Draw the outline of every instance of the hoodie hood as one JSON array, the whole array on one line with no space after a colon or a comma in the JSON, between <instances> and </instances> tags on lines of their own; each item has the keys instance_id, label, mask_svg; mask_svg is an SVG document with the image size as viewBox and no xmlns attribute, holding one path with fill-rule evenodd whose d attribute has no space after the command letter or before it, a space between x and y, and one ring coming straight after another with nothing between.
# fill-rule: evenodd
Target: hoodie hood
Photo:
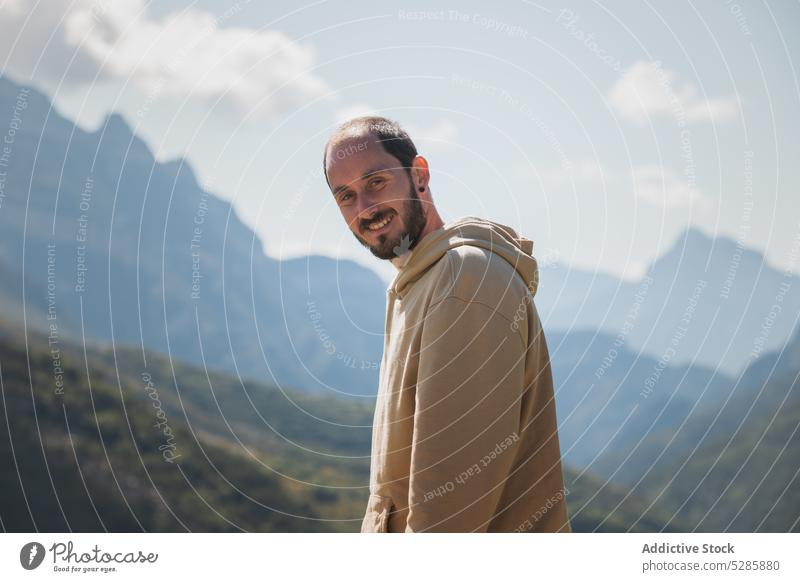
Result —
<instances>
[{"instance_id":1,"label":"hoodie hood","mask_svg":"<svg viewBox=\"0 0 800 582\"><path fill-rule=\"evenodd\" d=\"M477 217L467 216L448 223L441 228L426 235L413 249L390 286L389 291L402 297L408 285L417 280L450 249L464 245L470 245L488 250L500 256L515 268L527 285L532 295L535 295L538 285L538 266L533 254L533 241L517 234L514 229L502 224Z\"/></svg>"}]
</instances>

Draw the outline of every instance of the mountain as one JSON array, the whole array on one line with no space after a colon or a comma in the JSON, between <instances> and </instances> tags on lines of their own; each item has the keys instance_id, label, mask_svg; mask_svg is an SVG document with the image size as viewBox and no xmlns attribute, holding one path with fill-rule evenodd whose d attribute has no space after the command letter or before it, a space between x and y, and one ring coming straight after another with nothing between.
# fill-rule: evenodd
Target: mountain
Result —
<instances>
[{"instance_id":1,"label":"mountain","mask_svg":"<svg viewBox=\"0 0 800 582\"><path fill-rule=\"evenodd\" d=\"M694 408L712 408L724 401L733 383L733 379L715 370L698 366L662 366L658 360L646 354L634 352L619 344L618 338L592 331L574 331L566 334L552 333L548 337L559 421L559 437L563 456L571 466L590 470L598 476L614 479L616 467L598 464L598 460L610 452L622 454L651 433L662 428L670 430L681 423Z\"/></svg>"},{"instance_id":2,"label":"mountain","mask_svg":"<svg viewBox=\"0 0 800 582\"><path fill-rule=\"evenodd\" d=\"M678 516L688 526L699 531L783 532L800 530L800 488L796 485L800 472L800 331L783 349L760 357L733 383L723 401L700 407L680 423L655 430L624 450L613 450L592 467L603 473L614 470L618 483L638 496L658 502L662 508Z\"/></svg>"},{"instance_id":3,"label":"mountain","mask_svg":"<svg viewBox=\"0 0 800 582\"><path fill-rule=\"evenodd\" d=\"M119 115L110 115L96 132L85 132L60 116L43 95L0 77L0 107L13 113L16 127L0 157L0 306L16 327L0 326L4 410L12 440L2 442L4 487L12 488L3 526L65 528L69 517L52 491L62 479L70 506L113 516L121 529L182 529L182 520L152 516L145 523L126 505L129 497L142 503L142 514L163 514L160 482L176 492L170 502L191 508L195 528L229 528L231 523L206 514L195 497L226 507L246 529L307 529L305 524L260 511L242 518L251 499L273 499L294 515L321 516L331 528L351 529L364 502L373 401L381 355L385 285L369 269L317 255L279 262L262 253L259 238L241 222L230 205L200 187L190 167L182 160L160 164ZM759 254L690 229L649 270L645 279L633 283L556 266L544 269L536 305L547 329L557 393L561 444L574 490L568 500L582 531L674 528L791 530L796 506L795 386L800 359L795 341L779 353L799 312L794 277L773 270ZM155 435L147 432L148 394L153 390L188 448L186 469L203 488L201 496L153 450ZM25 520L23 489L14 481L18 472L41 501L42 515ZM216 468L222 463L258 494L238 497ZM65 395L55 394L52 354L63 355ZM118 458L131 492L109 490ZM79 526L94 529L103 525L88 518ZM85 457L91 472L78 471ZM16 451L37 451L33 457L17 455Z\"/></svg>"},{"instance_id":4,"label":"mountain","mask_svg":"<svg viewBox=\"0 0 800 582\"><path fill-rule=\"evenodd\" d=\"M60 342L54 353L45 336L0 324L0 377L3 397L0 401L0 523L5 531L358 531L367 499L372 406L368 403L256 384L130 348ZM655 509L642 520L649 503L619 486L606 483L589 473L565 468L567 500L575 531L661 531L670 515ZM665 530L680 531L681 522L672 522Z\"/></svg>"},{"instance_id":5,"label":"mountain","mask_svg":"<svg viewBox=\"0 0 800 582\"><path fill-rule=\"evenodd\" d=\"M222 439L205 438L199 429L186 424L172 408L161 407L167 390L153 384L149 376L142 375L136 380L108 381L114 373L93 361L84 367L59 353L58 357L43 347L11 342L6 338L0 340L0 367L2 383L2 413L0 417L0 521L3 531L325 531L352 530L352 522L334 518L345 510L356 516L362 504L348 503L348 495L336 489L309 486L301 490L261 457L251 458Z\"/></svg>"},{"instance_id":6,"label":"mountain","mask_svg":"<svg viewBox=\"0 0 800 582\"><path fill-rule=\"evenodd\" d=\"M555 264L544 267L536 300L546 330L566 332L586 329L597 330L613 336L621 335L627 348L679 365L698 364L735 376L760 355L779 348L790 338L796 324L796 319L785 315L800 313L800 286L795 275L777 270L768 264L762 254L746 248L725 237L710 238L697 229L689 228L678 237L669 250L651 264L645 276L637 281L623 281L607 274L591 273ZM774 304L784 316L775 317Z\"/></svg>"},{"instance_id":7,"label":"mountain","mask_svg":"<svg viewBox=\"0 0 800 582\"><path fill-rule=\"evenodd\" d=\"M16 127L4 165L0 228L0 301L6 317L52 333L57 338L86 339L135 345L208 367L319 392L372 396L376 391L385 305L385 285L373 272L350 261L316 256L282 262L264 255L260 239L241 222L231 205L201 188L191 168L183 159L161 164L118 114L111 114L96 132L85 132L58 114L42 94L0 77L0 111L16 112Z\"/></svg>"},{"instance_id":8,"label":"mountain","mask_svg":"<svg viewBox=\"0 0 800 582\"><path fill-rule=\"evenodd\" d=\"M622 486L604 481L591 473L577 471L566 467L564 472L566 496L572 531L578 533L607 532L662 532L671 533L689 531L680 518L675 518L656 504L651 505L646 498L632 494Z\"/></svg>"},{"instance_id":9,"label":"mountain","mask_svg":"<svg viewBox=\"0 0 800 582\"><path fill-rule=\"evenodd\" d=\"M85 132L58 114L44 95L0 76L0 107L19 118L9 153L3 158L3 196L0 200L0 304L6 317L61 337L131 344L210 368L319 393L373 397L377 387L385 308L385 283L370 270L349 261L313 256L278 262L262 252L261 240L240 220L230 204L202 189L186 161L158 162L121 116L112 113L95 132ZM769 316L778 301L786 314L800 312L800 296L793 278L770 267L761 255L723 237L713 239L689 228L637 283L556 265L543 266L536 304L548 333L594 330L622 338L627 348L680 365L698 364L734 375L759 355L782 345L793 330L791 318Z\"/></svg>"}]
</instances>

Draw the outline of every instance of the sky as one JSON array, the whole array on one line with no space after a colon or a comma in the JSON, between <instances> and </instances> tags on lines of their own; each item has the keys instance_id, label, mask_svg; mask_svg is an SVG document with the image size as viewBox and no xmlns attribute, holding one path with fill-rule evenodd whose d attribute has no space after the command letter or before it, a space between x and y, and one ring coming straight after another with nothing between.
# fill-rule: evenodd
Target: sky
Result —
<instances>
[{"instance_id":1,"label":"sky","mask_svg":"<svg viewBox=\"0 0 800 582\"><path fill-rule=\"evenodd\" d=\"M534 241L538 259L635 279L689 227L763 251L775 267L800 272L793 243L800 234L800 87L797 62L800 55L800 2L526 2L438 2L394 3L319 1L310 3L215 0L196 1L0 0L0 51L3 74L46 92L61 113L92 131L112 112L120 113L162 161L186 157L206 189L231 202L242 220L257 232L268 255L281 259L315 253L356 260L389 280L395 268L374 258L348 231L322 176L322 149L339 122L364 112L383 115L401 122L431 166L430 192L444 221L472 214L507 224Z\"/></svg>"}]
</instances>

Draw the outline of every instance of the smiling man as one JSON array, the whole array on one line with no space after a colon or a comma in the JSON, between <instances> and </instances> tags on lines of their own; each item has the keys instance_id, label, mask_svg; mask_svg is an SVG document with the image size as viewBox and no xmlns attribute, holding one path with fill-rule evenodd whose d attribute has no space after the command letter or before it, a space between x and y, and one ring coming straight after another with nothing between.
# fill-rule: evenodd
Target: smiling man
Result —
<instances>
[{"instance_id":1,"label":"smiling man","mask_svg":"<svg viewBox=\"0 0 800 582\"><path fill-rule=\"evenodd\" d=\"M387 291L387 308L383 355L373 429L369 500L361 532L571 532L567 514L548 348L533 300L539 282L532 242L505 225L474 217L464 217L445 224L432 201L429 164L397 123L381 117L359 117L340 126L326 144L323 158L326 178L345 222L359 242L378 258L391 261L399 271Z\"/></svg>"}]
</instances>

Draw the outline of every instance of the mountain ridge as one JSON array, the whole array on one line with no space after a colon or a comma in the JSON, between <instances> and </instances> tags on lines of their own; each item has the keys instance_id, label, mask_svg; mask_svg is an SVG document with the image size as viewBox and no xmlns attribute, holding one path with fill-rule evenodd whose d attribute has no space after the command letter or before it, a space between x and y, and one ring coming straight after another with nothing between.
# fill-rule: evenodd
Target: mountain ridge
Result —
<instances>
[{"instance_id":1,"label":"mountain ridge","mask_svg":"<svg viewBox=\"0 0 800 582\"><path fill-rule=\"evenodd\" d=\"M384 292L370 302L371 310L348 300L349 295L365 302L364 289L383 288L377 275L348 260L326 260L339 273L342 300L312 273L297 272L295 263L283 263L263 253L261 239L243 223L232 205L202 188L186 159L158 162L120 114L110 114L96 131L86 132L59 114L41 93L29 88L26 108L16 139L0 221L0 268L11 275L0 282L0 298L16 307L8 312L20 319L23 309L38 316L27 323L46 330L48 276L52 277L58 334L134 344L218 369L283 382L317 392L333 391L354 396L374 395L377 385L377 368L352 368L327 352L306 306L313 301L329 332L356 360L378 362L382 345L373 336L383 330ZM21 88L0 77L0 108L12 107ZM357 327L347 313L366 311ZM47 275L48 248L54 265Z\"/></svg>"}]
</instances>

